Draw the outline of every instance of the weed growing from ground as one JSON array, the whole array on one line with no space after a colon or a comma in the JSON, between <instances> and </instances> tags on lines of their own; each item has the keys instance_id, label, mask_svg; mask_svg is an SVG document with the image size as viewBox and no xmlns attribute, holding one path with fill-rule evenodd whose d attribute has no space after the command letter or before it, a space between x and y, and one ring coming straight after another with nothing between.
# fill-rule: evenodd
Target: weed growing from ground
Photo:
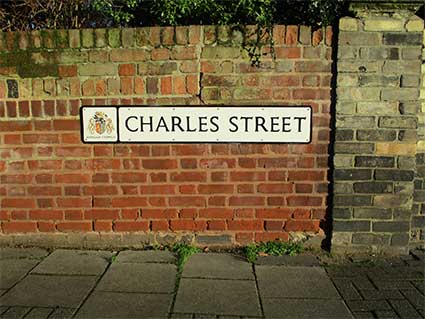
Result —
<instances>
[{"instance_id":1,"label":"weed growing from ground","mask_svg":"<svg viewBox=\"0 0 425 319\"><path fill-rule=\"evenodd\" d=\"M288 255L295 255L301 253L303 249L301 243L293 243L277 241L270 241L268 242L248 245L245 249L245 253L246 257L249 262L254 263L259 255L261 254L277 256Z\"/></svg>"},{"instance_id":2,"label":"weed growing from ground","mask_svg":"<svg viewBox=\"0 0 425 319\"><path fill-rule=\"evenodd\" d=\"M181 243L177 243L172 247L172 251L177 254L177 262L178 272L182 271L184 265L187 261L189 257L193 254L200 252L202 250L196 247Z\"/></svg>"}]
</instances>

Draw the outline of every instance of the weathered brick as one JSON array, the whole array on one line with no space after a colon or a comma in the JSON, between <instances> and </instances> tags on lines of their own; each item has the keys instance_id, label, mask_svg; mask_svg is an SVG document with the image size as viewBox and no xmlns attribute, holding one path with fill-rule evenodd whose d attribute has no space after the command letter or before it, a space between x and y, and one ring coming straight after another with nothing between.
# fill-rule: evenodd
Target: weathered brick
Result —
<instances>
[{"instance_id":1,"label":"weathered brick","mask_svg":"<svg viewBox=\"0 0 425 319\"><path fill-rule=\"evenodd\" d=\"M374 46L378 46L381 44L382 40L382 34L377 33L361 32L351 32L345 31L340 33L339 38L339 45L355 45ZM387 43L385 44L389 44L391 43Z\"/></svg>"},{"instance_id":2,"label":"weathered brick","mask_svg":"<svg viewBox=\"0 0 425 319\"><path fill-rule=\"evenodd\" d=\"M335 133L335 137L337 141L348 141L353 140L354 136L354 131L352 130L347 130L337 129Z\"/></svg>"},{"instance_id":3,"label":"weathered brick","mask_svg":"<svg viewBox=\"0 0 425 319\"><path fill-rule=\"evenodd\" d=\"M353 232L370 231L371 229L371 222L369 221L345 221L336 220L333 224L333 230L336 231L342 231L340 232L347 231Z\"/></svg>"},{"instance_id":4,"label":"weathered brick","mask_svg":"<svg viewBox=\"0 0 425 319\"><path fill-rule=\"evenodd\" d=\"M390 240L390 235L379 234L367 233L359 233L355 232L357 233L353 233L352 239L352 243L354 244L373 245L388 245Z\"/></svg>"},{"instance_id":5,"label":"weathered brick","mask_svg":"<svg viewBox=\"0 0 425 319\"><path fill-rule=\"evenodd\" d=\"M392 193L393 191L393 183L389 182L377 182L373 181L375 182L357 182L353 184L354 191L357 193Z\"/></svg>"},{"instance_id":6,"label":"weathered brick","mask_svg":"<svg viewBox=\"0 0 425 319\"><path fill-rule=\"evenodd\" d=\"M352 206L370 206L372 203L372 197L367 195L335 195L334 198L334 205L337 206L349 207Z\"/></svg>"},{"instance_id":7,"label":"weathered brick","mask_svg":"<svg viewBox=\"0 0 425 319\"><path fill-rule=\"evenodd\" d=\"M361 48L360 49L360 56L362 60L369 60L373 61L380 60L398 60L399 58L399 48L376 47L363 47Z\"/></svg>"},{"instance_id":8,"label":"weathered brick","mask_svg":"<svg viewBox=\"0 0 425 319\"><path fill-rule=\"evenodd\" d=\"M378 207L389 208L411 207L411 196L407 195L399 194L394 195L388 194L384 195L375 195L373 199L373 205Z\"/></svg>"},{"instance_id":9,"label":"weathered brick","mask_svg":"<svg viewBox=\"0 0 425 319\"><path fill-rule=\"evenodd\" d=\"M363 219L379 219L377 220L384 219L391 219L392 217L392 213L391 209L375 208L354 208L354 210L353 214L354 218Z\"/></svg>"},{"instance_id":10,"label":"weathered brick","mask_svg":"<svg viewBox=\"0 0 425 319\"><path fill-rule=\"evenodd\" d=\"M373 18L368 18L364 20L364 30L367 31L403 31L404 26L404 22L402 19L382 17L371 17Z\"/></svg>"},{"instance_id":11,"label":"weathered brick","mask_svg":"<svg viewBox=\"0 0 425 319\"><path fill-rule=\"evenodd\" d=\"M360 141L393 141L395 140L397 136L396 131L392 130L378 130L374 129L376 130L357 130L357 139Z\"/></svg>"},{"instance_id":12,"label":"weathered brick","mask_svg":"<svg viewBox=\"0 0 425 319\"><path fill-rule=\"evenodd\" d=\"M375 118L372 116L347 116L337 115L336 121L336 125L337 127L348 128L370 128L375 126Z\"/></svg>"},{"instance_id":13,"label":"weathered brick","mask_svg":"<svg viewBox=\"0 0 425 319\"><path fill-rule=\"evenodd\" d=\"M408 222L396 221L386 221L384 222L378 221L372 223L372 227L373 231L378 232L393 232L391 233L400 232L404 232L409 231L409 224Z\"/></svg>"},{"instance_id":14,"label":"weathered brick","mask_svg":"<svg viewBox=\"0 0 425 319\"><path fill-rule=\"evenodd\" d=\"M374 151L374 144L370 143L345 143L339 142L335 144L335 152L339 153L340 154L372 154Z\"/></svg>"},{"instance_id":15,"label":"weathered brick","mask_svg":"<svg viewBox=\"0 0 425 319\"><path fill-rule=\"evenodd\" d=\"M341 31L358 31L359 27L359 20L355 18L344 17L339 20L339 27Z\"/></svg>"},{"instance_id":16,"label":"weathered brick","mask_svg":"<svg viewBox=\"0 0 425 319\"><path fill-rule=\"evenodd\" d=\"M375 172L375 179L378 180L400 181L412 181L414 177L414 172L410 170L390 169L377 169Z\"/></svg>"},{"instance_id":17,"label":"weathered brick","mask_svg":"<svg viewBox=\"0 0 425 319\"><path fill-rule=\"evenodd\" d=\"M377 102L373 101L375 102L358 102L357 105L357 112L367 114L375 114L394 115L398 114L399 109L398 108L398 102Z\"/></svg>"},{"instance_id":18,"label":"weathered brick","mask_svg":"<svg viewBox=\"0 0 425 319\"><path fill-rule=\"evenodd\" d=\"M379 127L386 128L416 128L417 126L417 121L416 117L410 117L404 116L400 117L390 117L384 116L379 118Z\"/></svg>"}]
</instances>

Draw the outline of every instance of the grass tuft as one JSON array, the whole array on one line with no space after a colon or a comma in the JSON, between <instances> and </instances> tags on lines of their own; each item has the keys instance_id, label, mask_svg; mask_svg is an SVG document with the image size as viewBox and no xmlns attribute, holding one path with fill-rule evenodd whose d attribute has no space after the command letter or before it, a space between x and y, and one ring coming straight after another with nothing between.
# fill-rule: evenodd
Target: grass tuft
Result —
<instances>
[{"instance_id":1,"label":"grass tuft","mask_svg":"<svg viewBox=\"0 0 425 319\"><path fill-rule=\"evenodd\" d=\"M178 271L181 272L185 263L186 263L188 259L191 255L202 251L200 249L196 247L181 243L177 243L172 247L172 251L177 254L177 263Z\"/></svg>"},{"instance_id":2,"label":"grass tuft","mask_svg":"<svg viewBox=\"0 0 425 319\"><path fill-rule=\"evenodd\" d=\"M258 255L271 255L275 256L290 255L290 256L298 254L303 251L302 245L299 243L293 243L277 241L270 241L268 242L248 245L245 249L245 253L246 257L249 262L254 263L257 259Z\"/></svg>"}]
</instances>

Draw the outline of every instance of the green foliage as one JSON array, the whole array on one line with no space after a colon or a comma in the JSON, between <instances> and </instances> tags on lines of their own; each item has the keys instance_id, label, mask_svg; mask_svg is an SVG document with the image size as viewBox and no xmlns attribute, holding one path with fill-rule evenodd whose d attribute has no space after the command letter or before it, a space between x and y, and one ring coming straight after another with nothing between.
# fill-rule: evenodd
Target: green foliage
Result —
<instances>
[{"instance_id":1,"label":"green foliage","mask_svg":"<svg viewBox=\"0 0 425 319\"><path fill-rule=\"evenodd\" d=\"M184 265L187 261L190 256L201 251L199 248L185 244L181 243L177 243L172 247L172 251L177 254L177 265L179 272L182 271Z\"/></svg>"},{"instance_id":2,"label":"green foliage","mask_svg":"<svg viewBox=\"0 0 425 319\"><path fill-rule=\"evenodd\" d=\"M245 247L245 251L246 257L249 262L254 263L256 260L259 254L271 255L275 256L290 255L290 256L295 255L301 253L303 249L301 243L292 243L277 241L271 241L263 243L255 244L251 244Z\"/></svg>"},{"instance_id":3,"label":"green foliage","mask_svg":"<svg viewBox=\"0 0 425 319\"><path fill-rule=\"evenodd\" d=\"M105 24L113 26L126 26L135 18L134 11L140 4L141 0L94 0L90 2L90 9L100 15L100 20L103 20Z\"/></svg>"}]
</instances>

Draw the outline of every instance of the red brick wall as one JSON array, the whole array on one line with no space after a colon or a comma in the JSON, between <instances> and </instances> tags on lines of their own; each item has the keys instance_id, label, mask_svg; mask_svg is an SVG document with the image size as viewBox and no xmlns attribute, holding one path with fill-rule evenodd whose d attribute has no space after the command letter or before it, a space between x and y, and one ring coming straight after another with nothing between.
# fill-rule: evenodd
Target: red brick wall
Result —
<instances>
[{"instance_id":1,"label":"red brick wall","mask_svg":"<svg viewBox=\"0 0 425 319\"><path fill-rule=\"evenodd\" d=\"M227 243L245 244L254 240L263 241L279 238L286 241L293 232L317 234L326 211L331 63L330 28L312 32L308 27L276 26L274 32L276 60L264 55L260 68L253 67L239 45L241 35L226 28L193 27L33 32L34 33L0 33L0 88L0 167L1 229L2 233L108 232L189 233L213 238L217 235ZM314 110L312 143L308 145L234 144L138 144L84 145L80 142L79 109L81 105L172 104L196 105L221 104L238 104L311 105Z\"/></svg>"}]
</instances>

